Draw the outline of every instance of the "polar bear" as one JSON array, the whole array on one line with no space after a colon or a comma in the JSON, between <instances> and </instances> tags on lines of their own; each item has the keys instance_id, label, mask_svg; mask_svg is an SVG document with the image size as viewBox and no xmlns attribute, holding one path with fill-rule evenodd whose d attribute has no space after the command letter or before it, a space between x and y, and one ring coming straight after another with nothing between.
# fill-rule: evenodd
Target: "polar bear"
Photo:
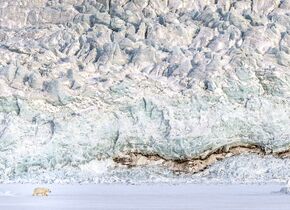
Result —
<instances>
[{"instance_id":1,"label":"polar bear","mask_svg":"<svg viewBox=\"0 0 290 210\"><path fill-rule=\"evenodd\" d=\"M33 190L33 194L31 195L36 196L48 196L48 193L51 193L51 190L47 188L39 187L40 188L36 188Z\"/></svg>"}]
</instances>

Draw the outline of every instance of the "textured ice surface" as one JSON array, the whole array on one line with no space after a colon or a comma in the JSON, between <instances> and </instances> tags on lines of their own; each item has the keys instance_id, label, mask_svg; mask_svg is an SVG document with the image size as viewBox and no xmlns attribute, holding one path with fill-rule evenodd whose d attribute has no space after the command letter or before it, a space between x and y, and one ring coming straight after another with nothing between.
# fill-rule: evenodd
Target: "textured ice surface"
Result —
<instances>
[{"instance_id":1,"label":"textured ice surface","mask_svg":"<svg viewBox=\"0 0 290 210\"><path fill-rule=\"evenodd\" d=\"M5 179L1 179L0 182L12 183L16 182L23 183L56 183L60 184L77 183L121 183L125 184L160 183L182 184L197 183L238 183L236 184L246 183L250 184L257 183L284 183L290 178L290 160L286 159L274 158L270 156L263 158L256 155L240 155L242 156L233 157L226 159L213 165L204 171L196 174L184 173L176 173L165 167L152 165L135 167L131 168L121 167L115 168L111 162L108 162L105 166L103 161L99 163L95 162L90 168L86 168L85 170L74 167L65 167L59 170L47 171L33 171L33 173L23 173L14 178ZM102 166L102 170L95 170L101 166Z\"/></svg>"},{"instance_id":2,"label":"textured ice surface","mask_svg":"<svg viewBox=\"0 0 290 210\"><path fill-rule=\"evenodd\" d=\"M113 168L112 158L124 153L136 152L144 154L155 154L168 159L186 159L231 143L247 143L260 145L267 150L281 151L289 148L290 138L290 78L289 74L290 60L290 4L288 0L247 0L243 1L207 0L164 0L68 0L64 1L50 0L1 0L0 6L0 181L32 180L39 174L43 174L43 179L59 181L63 176L72 181L82 180L89 169L94 174L106 173L107 166ZM274 168L276 160L267 159L258 161L262 167ZM290 173L285 168L285 172L271 171L279 177L284 177ZM243 176L250 176L239 170L239 175L225 173L243 180ZM231 163L231 159L224 162L222 168L229 164L233 169L240 166ZM238 159L254 164L255 159L242 157ZM219 177L222 172L216 169L215 174ZM259 177L252 169L253 175Z\"/></svg>"}]
</instances>

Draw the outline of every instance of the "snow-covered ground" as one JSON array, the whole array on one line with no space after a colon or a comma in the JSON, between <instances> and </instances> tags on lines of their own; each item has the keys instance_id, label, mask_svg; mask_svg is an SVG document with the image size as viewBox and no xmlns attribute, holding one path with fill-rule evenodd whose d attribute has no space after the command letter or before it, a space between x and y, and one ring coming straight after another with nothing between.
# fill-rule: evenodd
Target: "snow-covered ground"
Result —
<instances>
[{"instance_id":1,"label":"snow-covered ground","mask_svg":"<svg viewBox=\"0 0 290 210\"><path fill-rule=\"evenodd\" d=\"M281 185L159 185L64 185L47 185L53 191L49 197L32 197L33 188L37 185L23 184L9 184L7 185L0 185L0 209L7 210L71 210L114 209L118 210L125 209L165 209L180 210L185 209L208 210L289 210L290 206L290 195L279 193Z\"/></svg>"}]
</instances>

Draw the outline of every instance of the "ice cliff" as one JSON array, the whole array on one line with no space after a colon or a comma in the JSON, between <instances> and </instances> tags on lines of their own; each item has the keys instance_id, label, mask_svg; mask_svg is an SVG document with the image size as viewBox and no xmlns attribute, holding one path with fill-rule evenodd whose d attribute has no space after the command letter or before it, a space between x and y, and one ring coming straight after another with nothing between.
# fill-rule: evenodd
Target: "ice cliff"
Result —
<instances>
[{"instance_id":1,"label":"ice cliff","mask_svg":"<svg viewBox=\"0 0 290 210\"><path fill-rule=\"evenodd\" d=\"M264 156L268 154L280 158L289 157L290 140L290 1L284 0L98 0L0 0L0 181L16 180L35 174L49 174L50 178L57 177L60 172L68 175L72 171L93 170L98 164L97 174L109 165L114 167L158 164L177 171L199 171L221 159L246 153L253 153Z\"/></svg>"}]
</instances>

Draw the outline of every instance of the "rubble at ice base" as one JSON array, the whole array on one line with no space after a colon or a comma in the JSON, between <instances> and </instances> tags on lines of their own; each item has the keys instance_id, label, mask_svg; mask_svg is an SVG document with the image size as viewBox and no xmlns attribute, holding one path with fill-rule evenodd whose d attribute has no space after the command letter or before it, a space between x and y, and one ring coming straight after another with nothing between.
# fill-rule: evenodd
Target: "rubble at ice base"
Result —
<instances>
[{"instance_id":1,"label":"rubble at ice base","mask_svg":"<svg viewBox=\"0 0 290 210\"><path fill-rule=\"evenodd\" d=\"M199 180L205 178L222 181L224 177L242 182L283 180L290 176L289 160L290 136L290 1L284 0L73 0L0 0L0 182L57 182L65 179L69 182L114 182L139 179L144 181Z\"/></svg>"}]
</instances>

